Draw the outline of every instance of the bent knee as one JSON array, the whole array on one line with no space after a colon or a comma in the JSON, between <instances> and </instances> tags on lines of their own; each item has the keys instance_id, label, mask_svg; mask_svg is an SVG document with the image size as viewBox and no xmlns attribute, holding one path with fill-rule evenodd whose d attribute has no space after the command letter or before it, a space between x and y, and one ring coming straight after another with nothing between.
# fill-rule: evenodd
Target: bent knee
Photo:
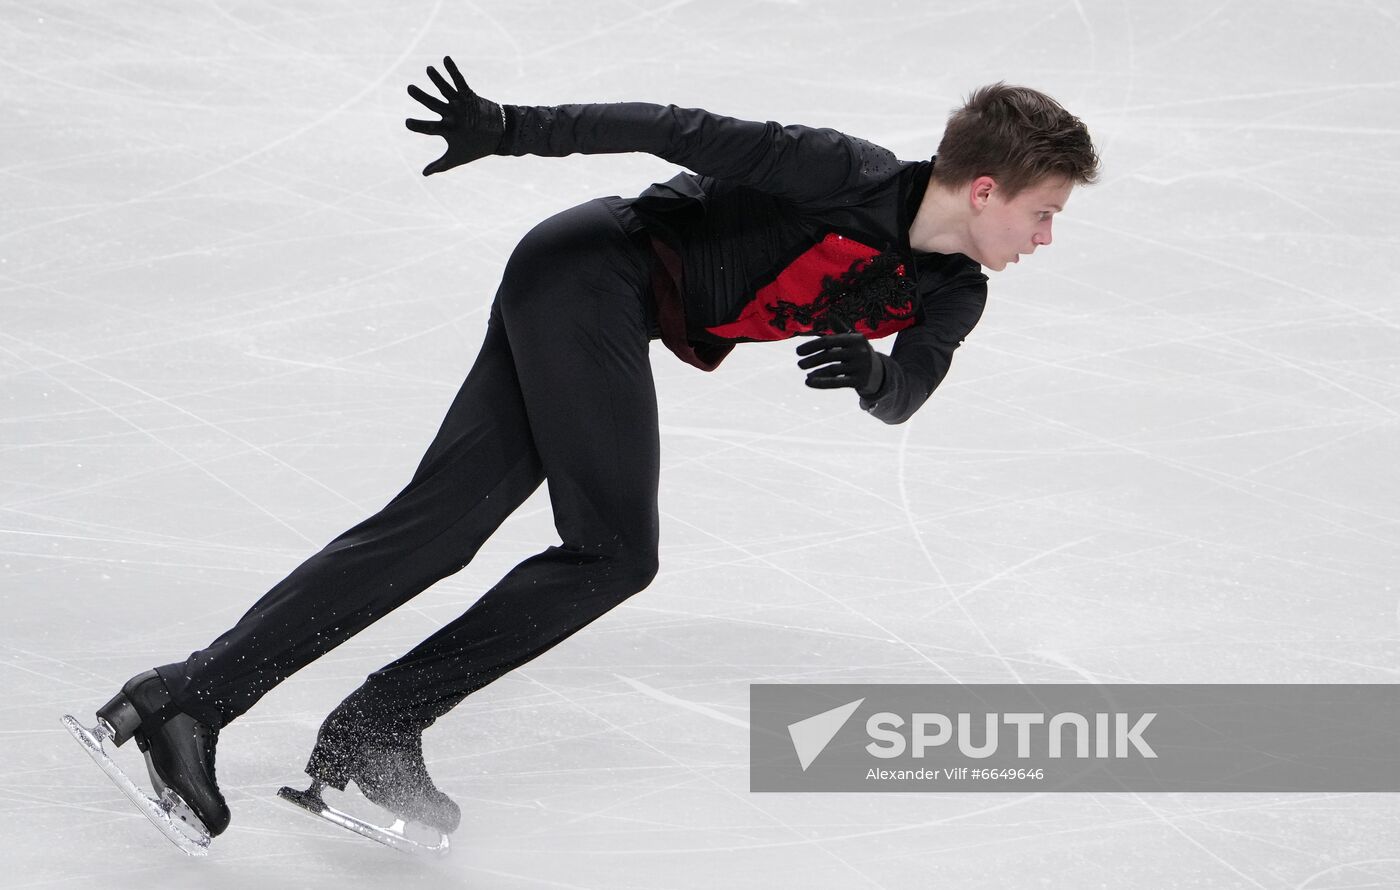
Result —
<instances>
[{"instance_id":1,"label":"bent knee","mask_svg":"<svg viewBox=\"0 0 1400 890\"><path fill-rule=\"evenodd\" d=\"M587 555L579 563L592 565L593 578L591 583L605 589L615 596L630 596L647 588L659 572L659 555L655 545L643 546L602 545L565 547L564 549Z\"/></svg>"},{"instance_id":2,"label":"bent knee","mask_svg":"<svg viewBox=\"0 0 1400 890\"><path fill-rule=\"evenodd\" d=\"M659 570L659 559L657 551L654 547L644 548L622 549L607 557L605 572L609 585L618 594L629 596L645 589L653 581Z\"/></svg>"},{"instance_id":3,"label":"bent knee","mask_svg":"<svg viewBox=\"0 0 1400 890\"><path fill-rule=\"evenodd\" d=\"M640 556L636 559L629 576L632 581L632 593L640 592L650 585L658 573L659 569L659 557L655 549L651 549L645 556Z\"/></svg>"}]
</instances>

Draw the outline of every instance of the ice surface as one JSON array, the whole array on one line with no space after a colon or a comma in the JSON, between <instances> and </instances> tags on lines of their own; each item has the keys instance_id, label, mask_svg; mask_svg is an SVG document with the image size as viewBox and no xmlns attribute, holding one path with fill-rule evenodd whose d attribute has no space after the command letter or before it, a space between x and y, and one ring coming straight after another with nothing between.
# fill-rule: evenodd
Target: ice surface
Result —
<instances>
[{"instance_id":1,"label":"ice surface","mask_svg":"<svg viewBox=\"0 0 1400 890\"><path fill-rule=\"evenodd\" d=\"M747 792L747 686L754 682L1397 682L1400 560L1400 303L1396 303L1400 20L1387 3L694 2L39 3L0 4L0 565L2 885L23 888L68 886L653 888L1158 887L1326 888L1400 886L1400 807L1393 795L760 795ZM568 642L473 697L425 737L435 779L464 805L450 859L417 862L305 819L273 796L295 783L321 717L364 676L453 618L513 564L556 540L543 491L512 518L472 565L278 688L221 737L219 772L235 816L206 862L184 862L90 763L57 722L62 712L88 716L130 675L204 645L304 557L384 503L405 483L477 351L498 273L517 238L547 214L600 194L632 194L675 169L651 156L492 159L428 180L417 175L438 148L400 123L418 110L403 88L449 52L483 96L523 104L640 99L846 130L916 159L934 151L947 111L975 86L1001 79L1047 90L1088 123L1105 158L1103 183L1075 193L1049 248L993 277L989 307L941 390L907 425L888 427L859 412L851 395L805 389L789 343L741 347L711 376L653 348L663 422L662 570L652 587Z\"/></svg>"}]
</instances>

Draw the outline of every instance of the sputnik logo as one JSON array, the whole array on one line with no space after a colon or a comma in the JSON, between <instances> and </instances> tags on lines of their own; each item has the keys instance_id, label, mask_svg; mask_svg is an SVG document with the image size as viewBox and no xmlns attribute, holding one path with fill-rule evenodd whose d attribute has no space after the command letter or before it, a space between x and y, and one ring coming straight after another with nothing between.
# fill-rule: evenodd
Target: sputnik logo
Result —
<instances>
[{"instance_id":1,"label":"sputnik logo","mask_svg":"<svg viewBox=\"0 0 1400 890\"><path fill-rule=\"evenodd\" d=\"M865 699L861 698L794 723L789 724L787 728L801 767L804 772L841 729Z\"/></svg>"}]
</instances>

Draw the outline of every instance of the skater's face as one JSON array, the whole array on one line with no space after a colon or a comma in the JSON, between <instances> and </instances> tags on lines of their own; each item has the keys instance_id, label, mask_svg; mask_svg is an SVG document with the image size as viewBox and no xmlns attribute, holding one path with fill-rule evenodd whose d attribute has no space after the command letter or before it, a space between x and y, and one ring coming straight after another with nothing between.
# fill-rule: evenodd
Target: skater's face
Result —
<instances>
[{"instance_id":1,"label":"skater's face","mask_svg":"<svg viewBox=\"0 0 1400 890\"><path fill-rule=\"evenodd\" d=\"M1065 208L1073 183L1061 178L1046 179L1025 189L1008 201L992 177L982 176L971 184L969 197L973 210L971 229L972 247L976 254L970 257L989 270L1001 271L1009 264L1019 261L1020 256L1032 253L1039 247L1052 243L1052 229L1054 216Z\"/></svg>"}]
</instances>

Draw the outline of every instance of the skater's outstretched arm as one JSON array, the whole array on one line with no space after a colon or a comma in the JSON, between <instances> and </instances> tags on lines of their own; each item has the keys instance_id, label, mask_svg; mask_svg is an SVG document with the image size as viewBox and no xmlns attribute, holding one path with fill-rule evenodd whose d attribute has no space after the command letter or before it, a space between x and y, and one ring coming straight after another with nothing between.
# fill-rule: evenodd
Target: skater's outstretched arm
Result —
<instances>
[{"instance_id":1,"label":"skater's outstretched arm","mask_svg":"<svg viewBox=\"0 0 1400 890\"><path fill-rule=\"evenodd\" d=\"M443 59L451 83L430 66L427 73L444 97L442 101L412 85L408 93L442 118L438 121L407 120L409 130L445 138L449 149L423 171L427 176L491 154L552 156L633 152L647 152L707 176L732 180L797 203L830 203L853 197L865 185L884 177L898 162L889 150L834 130L740 120L702 110L638 102L549 106L502 106L475 95L450 58Z\"/></svg>"}]
</instances>

